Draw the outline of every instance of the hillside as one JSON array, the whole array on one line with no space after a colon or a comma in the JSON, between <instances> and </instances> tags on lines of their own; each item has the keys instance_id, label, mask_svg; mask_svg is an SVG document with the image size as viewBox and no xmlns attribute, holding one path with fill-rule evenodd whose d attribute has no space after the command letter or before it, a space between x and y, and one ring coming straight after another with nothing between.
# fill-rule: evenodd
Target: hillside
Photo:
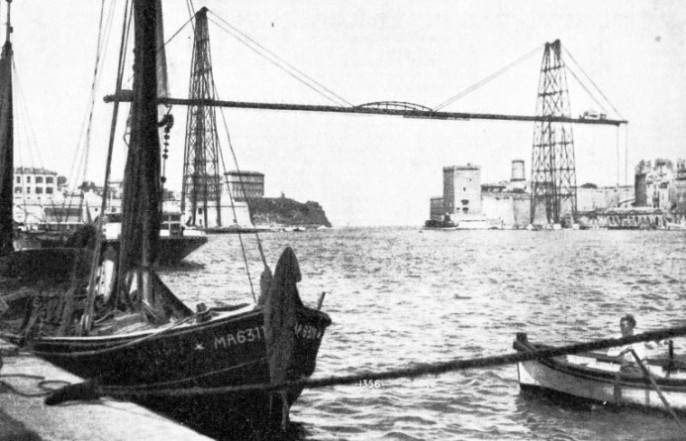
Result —
<instances>
[{"instance_id":1,"label":"hillside","mask_svg":"<svg viewBox=\"0 0 686 441\"><path fill-rule=\"evenodd\" d=\"M284 197L278 198L255 198L248 200L251 220L255 226L271 226L275 225L292 226L317 227L319 226L332 227L322 207L316 202L310 201L303 203Z\"/></svg>"}]
</instances>

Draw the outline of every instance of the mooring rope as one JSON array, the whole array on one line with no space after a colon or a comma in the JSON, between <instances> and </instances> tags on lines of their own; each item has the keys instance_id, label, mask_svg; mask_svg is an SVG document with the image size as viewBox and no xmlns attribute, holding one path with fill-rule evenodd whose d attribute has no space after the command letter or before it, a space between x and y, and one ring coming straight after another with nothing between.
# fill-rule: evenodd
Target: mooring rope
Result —
<instances>
[{"instance_id":1,"label":"mooring rope","mask_svg":"<svg viewBox=\"0 0 686 441\"><path fill-rule=\"evenodd\" d=\"M357 385L364 381L375 381L407 378L411 379L428 375L437 375L453 371L481 368L489 368L522 362L573 354L636 343L686 336L686 326L647 332L628 337L605 339L537 350L476 358L451 360L442 362L417 364L409 367L378 372L364 372L341 376L335 376L313 379L306 378L275 384L253 384L237 386L213 387L192 387L181 389L146 389L144 384L135 387L103 385L94 383L90 386L96 394L110 396L114 398L138 398L148 396L184 396L241 393L261 391L268 392L292 388L320 388L344 385Z\"/></svg>"}]
</instances>

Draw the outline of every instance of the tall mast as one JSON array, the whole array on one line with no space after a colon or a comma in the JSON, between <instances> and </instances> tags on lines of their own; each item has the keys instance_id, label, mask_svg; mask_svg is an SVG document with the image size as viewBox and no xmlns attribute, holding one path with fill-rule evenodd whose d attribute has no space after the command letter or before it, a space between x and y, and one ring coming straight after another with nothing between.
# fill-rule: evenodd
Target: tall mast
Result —
<instances>
[{"instance_id":1,"label":"tall mast","mask_svg":"<svg viewBox=\"0 0 686 441\"><path fill-rule=\"evenodd\" d=\"M0 59L0 256L4 256L13 252L13 192L14 168L13 111L12 70L12 61L13 51L10 36L12 29L10 18L10 8L11 0L7 0L8 7L6 31L6 40L2 48Z\"/></svg>"},{"instance_id":2,"label":"tall mast","mask_svg":"<svg viewBox=\"0 0 686 441\"><path fill-rule=\"evenodd\" d=\"M134 0L134 31L135 35L133 101L131 113L131 138L124 176L124 192L122 206L122 231L120 245L120 254L119 275L125 275L131 271L142 272L138 281L145 297L150 293L150 285L144 281L156 257L161 217L160 150L157 122L158 115L156 102L157 94L156 35L157 2L144 0ZM139 302L143 299L139 296L135 301ZM139 305L131 305L135 308Z\"/></svg>"},{"instance_id":3,"label":"tall mast","mask_svg":"<svg viewBox=\"0 0 686 441\"><path fill-rule=\"evenodd\" d=\"M6 42L10 42L10 36L13 30L11 24L11 4L12 0L6 0L7 4L7 12L6 33Z\"/></svg>"}]
</instances>

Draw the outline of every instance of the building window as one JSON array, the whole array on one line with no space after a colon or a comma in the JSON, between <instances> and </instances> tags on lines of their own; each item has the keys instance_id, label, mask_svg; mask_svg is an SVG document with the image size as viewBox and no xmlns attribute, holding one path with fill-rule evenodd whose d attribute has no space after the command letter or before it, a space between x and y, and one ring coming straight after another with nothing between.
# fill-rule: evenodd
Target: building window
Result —
<instances>
[{"instance_id":1,"label":"building window","mask_svg":"<svg viewBox=\"0 0 686 441\"><path fill-rule=\"evenodd\" d=\"M463 207L462 209L463 213L467 213L469 212L469 208L467 207Z\"/></svg>"},{"instance_id":2,"label":"building window","mask_svg":"<svg viewBox=\"0 0 686 441\"><path fill-rule=\"evenodd\" d=\"M46 190L46 194L53 194L53 188L51 187L47 187Z\"/></svg>"},{"instance_id":3,"label":"building window","mask_svg":"<svg viewBox=\"0 0 686 441\"><path fill-rule=\"evenodd\" d=\"M462 205L467 205L469 204L469 200L465 199L464 199L462 200L461 201Z\"/></svg>"},{"instance_id":4,"label":"building window","mask_svg":"<svg viewBox=\"0 0 686 441\"><path fill-rule=\"evenodd\" d=\"M466 192L466 187L463 187L463 192Z\"/></svg>"},{"instance_id":5,"label":"building window","mask_svg":"<svg viewBox=\"0 0 686 441\"><path fill-rule=\"evenodd\" d=\"M32 190L31 192L31 187L27 187L26 189L26 193L29 194L31 194Z\"/></svg>"},{"instance_id":6,"label":"building window","mask_svg":"<svg viewBox=\"0 0 686 441\"><path fill-rule=\"evenodd\" d=\"M42 194L43 192L43 188L41 187L36 187L35 192L37 194Z\"/></svg>"},{"instance_id":7,"label":"building window","mask_svg":"<svg viewBox=\"0 0 686 441\"><path fill-rule=\"evenodd\" d=\"M22 188L21 186L17 186L16 188L15 186L14 193L17 194L21 194L22 192Z\"/></svg>"},{"instance_id":8,"label":"building window","mask_svg":"<svg viewBox=\"0 0 686 441\"><path fill-rule=\"evenodd\" d=\"M27 176L26 178L26 182L29 183L31 183L31 176Z\"/></svg>"},{"instance_id":9,"label":"building window","mask_svg":"<svg viewBox=\"0 0 686 441\"><path fill-rule=\"evenodd\" d=\"M16 183L21 183L21 178L20 176L16 176Z\"/></svg>"},{"instance_id":10,"label":"building window","mask_svg":"<svg viewBox=\"0 0 686 441\"><path fill-rule=\"evenodd\" d=\"M41 176L37 176L35 180L35 183L43 183L43 177Z\"/></svg>"},{"instance_id":11,"label":"building window","mask_svg":"<svg viewBox=\"0 0 686 441\"><path fill-rule=\"evenodd\" d=\"M52 177L46 177L46 183L49 184L53 184L54 182L54 178Z\"/></svg>"}]
</instances>

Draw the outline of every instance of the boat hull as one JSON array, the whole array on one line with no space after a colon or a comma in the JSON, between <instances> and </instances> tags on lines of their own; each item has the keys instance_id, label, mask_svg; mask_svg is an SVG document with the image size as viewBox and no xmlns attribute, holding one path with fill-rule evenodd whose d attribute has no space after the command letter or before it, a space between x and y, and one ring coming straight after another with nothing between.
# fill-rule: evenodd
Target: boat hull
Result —
<instances>
[{"instance_id":1,"label":"boat hull","mask_svg":"<svg viewBox=\"0 0 686 441\"><path fill-rule=\"evenodd\" d=\"M617 379L620 364L618 359L603 354L584 354L522 362L517 364L520 387L524 390L537 390L592 403L660 410L668 410L658 393L647 378L642 374L623 374ZM686 413L686 369L665 369L665 363L648 363L646 365L660 390L672 409ZM517 348L522 351L527 349Z\"/></svg>"},{"instance_id":2,"label":"boat hull","mask_svg":"<svg viewBox=\"0 0 686 441\"><path fill-rule=\"evenodd\" d=\"M160 236L158 244L157 258L156 263L165 265L176 264L178 263L193 252L207 243L208 239L206 235L199 236ZM116 244L118 249L118 240L106 239L104 243Z\"/></svg>"},{"instance_id":3,"label":"boat hull","mask_svg":"<svg viewBox=\"0 0 686 441\"><path fill-rule=\"evenodd\" d=\"M174 264L178 263L193 252L207 243L208 239L206 235L161 235L159 239L158 257L155 263L166 265ZM75 232L49 232L31 231L18 234L14 241L15 249L20 250L59 248L75 246L79 248L87 244L74 239ZM118 249L118 239L104 239L105 243L114 245Z\"/></svg>"},{"instance_id":4,"label":"boat hull","mask_svg":"<svg viewBox=\"0 0 686 441\"><path fill-rule=\"evenodd\" d=\"M269 384L270 380L263 312L259 309L212 319L206 322L146 332L132 333L123 336L55 337L30 340L30 349L39 356L75 374L122 393L133 392L145 392L124 397L164 414L210 436L240 433L269 426L270 419L281 419L279 399L263 391L236 393L197 393L197 388L211 388L257 384ZM330 323L329 315L301 306L296 312L295 341L294 357L288 379L293 380L309 376L314 372L318 350L325 330ZM289 405L295 401L302 391L301 387L289 390L287 396Z\"/></svg>"}]
</instances>

